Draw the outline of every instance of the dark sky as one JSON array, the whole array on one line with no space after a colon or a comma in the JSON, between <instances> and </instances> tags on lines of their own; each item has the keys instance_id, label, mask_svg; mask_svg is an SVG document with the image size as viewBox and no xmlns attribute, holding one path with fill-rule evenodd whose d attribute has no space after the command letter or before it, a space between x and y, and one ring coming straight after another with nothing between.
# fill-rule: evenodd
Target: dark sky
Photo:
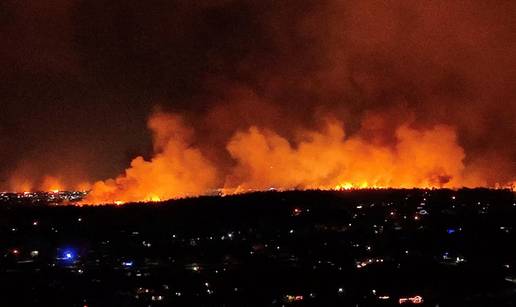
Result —
<instances>
[{"instance_id":1,"label":"dark sky","mask_svg":"<svg viewBox=\"0 0 516 307\"><path fill-rule=\"evenodd\" d=\"M223 142L237 129L254 124L272 128L287 136L296 128L317 125L321 116L329 114L344 121L350 132L357 131L367 118L382 118L382 132L409 119L414 125L450 124L457 128L460 142L466 151L466 162L485 173L489 182L513 180L516 168L516 62L516 1L331 1L283 0L240 1L224 0L191 1L153 0L144 1L64 0L34 1L4 0L0 4L0 187L9 188L9 180L14 176L39 179L46 175L57 176L69 184L112 177L121 172L135 155L151 153L151 140L145 124L149 115L156 107L181 114L198 130L198 141L215 159L225 163Z\"/></svg>"}]
</instances>

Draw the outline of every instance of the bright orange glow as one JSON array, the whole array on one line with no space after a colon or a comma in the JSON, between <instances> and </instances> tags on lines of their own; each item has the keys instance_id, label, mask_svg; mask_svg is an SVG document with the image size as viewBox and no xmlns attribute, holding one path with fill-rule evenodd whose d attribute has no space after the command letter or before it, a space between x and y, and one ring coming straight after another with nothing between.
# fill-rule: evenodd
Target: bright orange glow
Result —
<instances>
[{"instance_id":1,"label":"bright orange glow","mask_svg":"<svg viewBox=\"0 0 516 307\"><path fill-rule=\"evenodd\" d=\"M335 188L335 190L350 190L354 188L355 188L352 183L347 182L345 183L336 185Z\"/></svg>"},{"instance_id":2,"label":"bright orange glow","mask_svg":"<svg viewBox=\"0 0 516 307\"><path fill-rule=\"evenodd\" d=\"M10 180L10 189L13 191L23 191L28 193L33 190L33 185L30 181L16 177L12 177Z\"/></svg>"},{"instance_id":3,"label":"bright orange glow","mask_svg":"<svg viewBox=\"0 0 516 307\"><path fill-rule=\"evenodd\" d=\"M77 185L75 189L78 191L89 191L91 188L91 184L87 182L82 182Z\"/></svg>"},{"instance_id":4,"label":"bright orange glow","mask_svg":"<svg viewBox=\"0 0 516 307\"><path fill-rule=\"evenodd\" d=\"M151 195L148 199L147 197L148 201L154 202L158 202L162 200L161 199L160 197L155 195Z\"/></svg>"},{"instance_id":5,"label":"bright orange glow","mask_svg":"<svg viewBox=\"0 0 516 307\"><path fill-rule=\"evenodd\" d=\"M64 190L63 186L59 180L58 178L51 176L46 176L43 181L42 185L41 186L42 190L51 192L56 193L57 193L62 190Z\"/></svg>"},{"instance_id":6,"label":"bright orange glow","mask_svg":"<svg viewBox=\"0 0 516 307\"><path fill-rule=\"evenodd\" d=\"M90 204L109 203L120 204L139 201L156 202L173 198L206 194L219 189L223 195L259 190L317 189L332 190L399 188L452 188L482 186L486 183L468 174L463 161L465 157L464 150L458 145L456 133L452 127L439 125L425 129L415 129L408 125L402 125L395 130L395 143L387 144L377 143L363 137L358 133L352 136L346 136L342 122L328 119L322 129L311 131L300 131L295 143L272 131L255 127L236 132L227 142L226 149L234 165L229 168L217 167L195 144L193 137L196 133L187 127L179 116L158 112L149 119L148 125L154 136L154 156L148 160L137 156L126 171L116 178L97 182L91 185L91 191L84 203Z\"/></svg>"},{"instance_id":7,"label":"bright orange glow","mask_svg":"<svg viewBox=\"0 0 516 307\"><path fill-rule=\"evenodd\" d=\"M456 187L482 185L481 181L465 176L463 160L465 156L463 149L457 144L455 131L449 126L436 126L427 130L417 130L405 125L398 128L396 132L396 143L392 146L383 146L374 144L358 136L346 137L341 123L336 121L328 121L323 131L312 131L303 133L300 143L294 144L274 132L253 127L246 131L236 133L227 145L227 149L237 164L232 170L226 181L226 189L236 185L235 190L264 190L270 187L278 187L284 189L331 189L344 190L360 188L382 188L386 187L403 188L422 187L420 188Z\"/></svg>"},{"instance_id":8,"label":"bright orange glow","mask_svg":"<svg viewBox=\"0 0 516 307\"><path fill-rule=\"evenodd\" d=\"M130 167L121 175L114 179L99 181L92 185L92 190L84 202L89 204L108 203L120 203L144 201L157 201L206 193L211 188L215 188L216 174L216 169L205 157L200 150L193 147L191 142L192 131L186 127L178 116L162 113L156 113L150 119L148 125L154 136L154 148L155 154L152 159L146 160L142 157L138 157L133 160Z\"/></svg>"}]
</instances>

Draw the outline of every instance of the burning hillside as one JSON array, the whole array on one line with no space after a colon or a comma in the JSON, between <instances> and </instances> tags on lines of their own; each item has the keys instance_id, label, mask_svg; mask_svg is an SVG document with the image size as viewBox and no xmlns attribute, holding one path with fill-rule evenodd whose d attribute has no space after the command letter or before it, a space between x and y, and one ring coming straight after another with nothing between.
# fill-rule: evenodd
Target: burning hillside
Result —
<instances>
[{"instance_id":1,"label":"burning hillside","mask_svg":"<svg viewBox=\"0 0 516 307\"><path fill-rule=\"evenodd\" d=\"M457 139L456 133L452 127L440 125L427 129L417 129L405 124L395 129L393 144L376 144L358 134L346 136L342 122L328 119L319 130L298 132L297 142L292 142L271 130L254 126L242 131L237 131L223 145L232 159L233 165L227 168L218 167L196 144L195 132L186 126L179 116L158 111L150 118L148 125L154 135L154 154L148 161L142 157L136 157L122 175L115 178L96 182L87 198L85 203L118 203L136 201L154 201L205 194L222 187L225 193L235 193L248 190L283 189L324 189L379 188L442 187L451 188L479 186L486 184L473 176L469 176L464 162L465 154Z\"/></svg>"},{"instance_id":2,"label":"burning hillside","mask_svg":"<svg viewBox=\"0 0 516 307\"><path fill-rule=\"evenodd\" d=\"M2 110L0 117L0 189L6 191L91 190L89 203L166 199L222 191L226 193L274 188L281 189L388 187L504 187L516 180L516 103L514 76L516 45L514 39L515 1L506 1L492 5L484 1L342 1L338 0L252 1L220 0L179 1L53 1L9 1L1 8L9 18L0 27L0 37L6 42L0 58Z\"/></svg>"}]
</instances>

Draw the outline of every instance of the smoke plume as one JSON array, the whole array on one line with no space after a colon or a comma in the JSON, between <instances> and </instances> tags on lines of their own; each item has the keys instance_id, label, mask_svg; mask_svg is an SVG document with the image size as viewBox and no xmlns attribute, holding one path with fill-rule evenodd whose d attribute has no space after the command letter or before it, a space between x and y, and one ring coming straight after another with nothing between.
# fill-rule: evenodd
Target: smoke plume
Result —
<instances>
[{"instance_id":1,"label":"smoke plume","mask_svg":"<svg viewBox=\"0 0 516 307\"><path fill-rule=\"evenodd\" d=\"M152 131L154 136L154 146L155 154L149 162L140 156L132 160L131 165L123 174L116 178L97 182L93 185L92 190L88 197L87 202L96 203L106 203L136 201L157 201L164 199L176 198L206 193L207 189L214 186L216 173L215 168L209 163L198 149L191 147L190 132L183 124L180 118L176 116L157 112L149 121L149 127Z\"/></svg>"},{"instance_id":2,"label":"smoke plume","mask_svg":"<svg viewBox=\"0 0 516 307\"><path fill-rule=\"evenodd\" d=\"M1 189L43 189L46 175L58 178L62 188L93 187L91 202L141 200L196 195L216 188L235 189L353 186L505 186L516 180L516 78L515 1L391 1L289 0L111 1L60 0L44 1L7 1L0 4L0 37L4 43L0 49L0 105L0 159L5 162L0 169ZM151 112L157 104L163 109L159 116ZM170 127L156 126L155 119Z\"/></svg>"},{"instance_id":3,"label":"smoke plume","mask_svg":"<svg viewBox=\"0 0 516 307\"><path fill-rule=\"evenodd\" d=\"M234 163L227 169L219 168L198 149L192 139L194 132L186 127L179 116L159 112L150 117L149 126L154 136L154 155L148 162L142 157L135 158L124 174L116 178L95 183L85 203L122 203L130 201L154 201L209 193L219 187L220 182L224 182L223 193L234 193L251 190L278 189L326 189L377 188L446 187L451 188L482 185L486 183L465 176L464 151L457 143L455 130L447 126L437 126L420 131L404 124L395 130L395 144L387 145L376 144L361 137L359 133L353 136L346 136L341 121L327 120L321 131L298 131L298 142L293 143L273 131L253 126L246 130L237 132L227 141L226 148Z\"/></svg>"}]
</instances>

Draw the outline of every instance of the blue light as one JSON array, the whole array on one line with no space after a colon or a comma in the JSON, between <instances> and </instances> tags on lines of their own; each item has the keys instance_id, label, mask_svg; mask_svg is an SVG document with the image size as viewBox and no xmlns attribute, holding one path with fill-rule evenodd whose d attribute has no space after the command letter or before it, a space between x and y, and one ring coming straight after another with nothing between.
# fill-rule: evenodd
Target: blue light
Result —
<instances>
[{"instance_id":1,"label":"blue light","mask_svg":"<svg viewBox=\"0 0 516 307\"><path fill-rule=\"evenodd\" d=\"M58 259L66 261L72 261L76 258L76 254L74 250L70 249L64 249L66 250L62 250L59 254L59 258Z\"/></svg>"},{"instance_id":2,"label":"blue light","mask_svg":"<svg viewBox=\"0 0 516 307\"><path fill-rule=\"evenodd\" d=\"M456 230L452 228L448 229L447 228L447 233L450 234L452 234L456 232Z\"/></svg>"},{"instance_id":3,"label":"blue light","mask_svg":"<svg viewBox=\"0 0 516 307\"><path fill-rule=\"evenodd\" d=\"M130 267L133 266L133 261L125 261L121 263L123 264L122 265L126 267Z\"/></svg>"}]
</instances>

